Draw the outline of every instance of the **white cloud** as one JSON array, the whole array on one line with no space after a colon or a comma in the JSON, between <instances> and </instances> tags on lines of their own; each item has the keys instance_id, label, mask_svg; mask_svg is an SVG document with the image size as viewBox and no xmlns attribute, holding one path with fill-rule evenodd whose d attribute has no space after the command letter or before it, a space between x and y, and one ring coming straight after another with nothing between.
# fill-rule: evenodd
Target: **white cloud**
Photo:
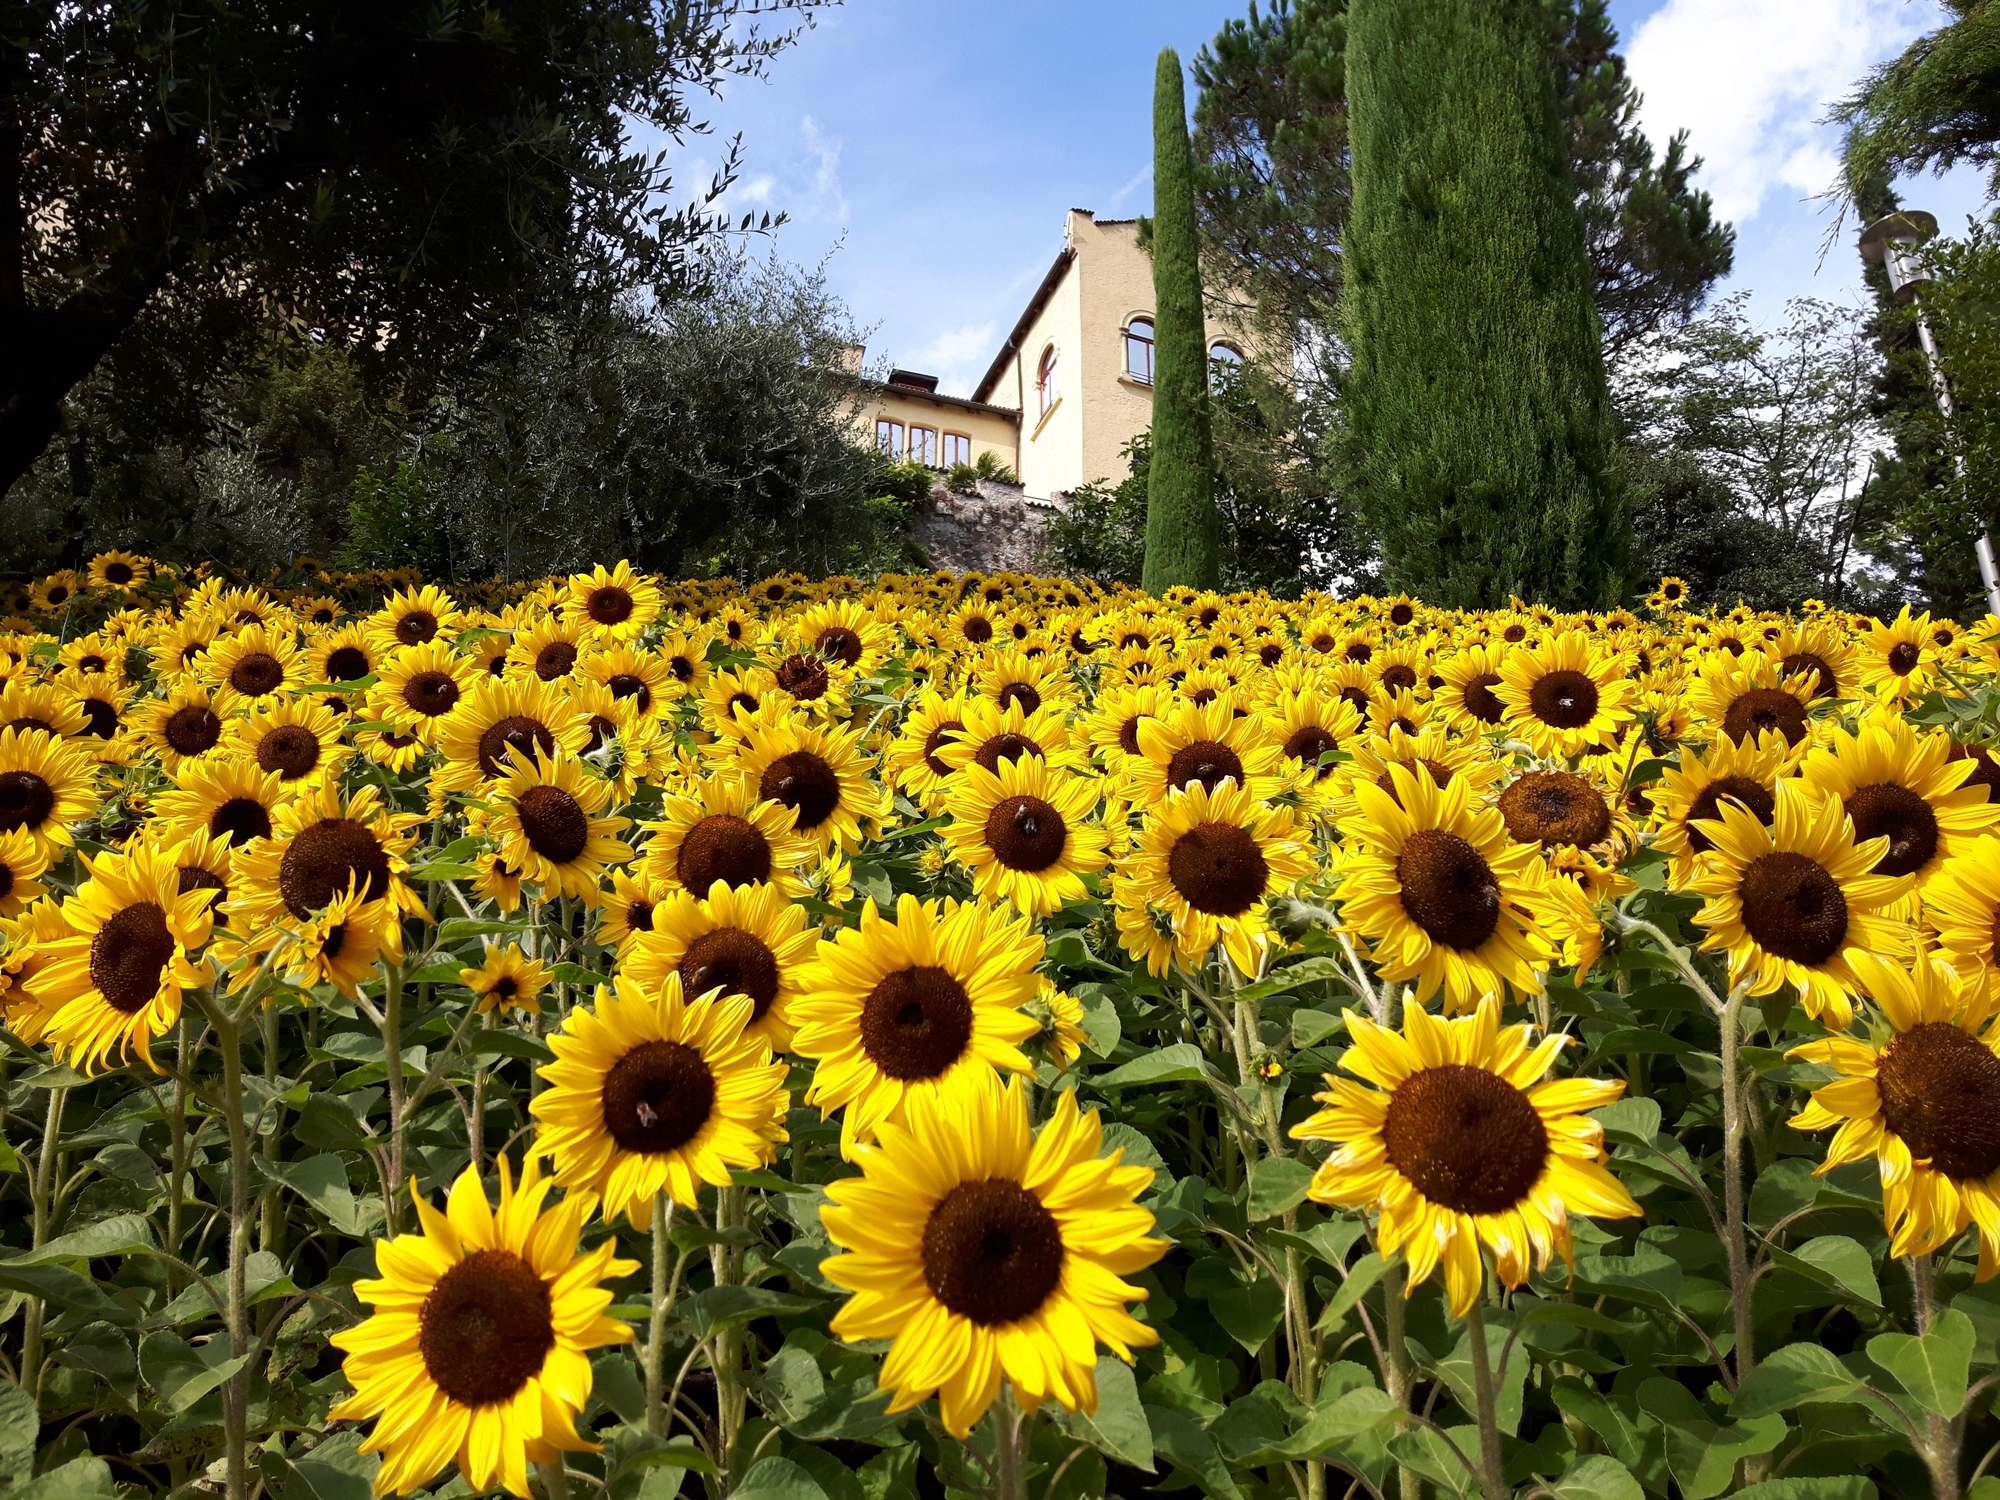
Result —
<instances>
[{"instance_id":1,"label":"white cloud","mask_svg":"<svg viewBox=\"0 0 2000 1500\"><path fill-rule=\"evenodd\" d=\"M849 205L842 188L839 169L841 144L837 139L829 139L820 125L811 115L801 116L800 128L812 171L812 191L818 204L830 210L834 217L844 222L849 216Z\"/></svg>"},{"instance_id":2,"label":"white cloud","mask_svg":"<svg viewBox=\"0 0 2000 1500\"><path fill-rule=\"evenodd\" d=\"M916 353L905 367L939 375L941 391L957 394L969 393L986 368L995 350L996 326L992 321L981 321L946 330L937 335L930 344Z\"/></svg>"},{"instance_id":3,"label":"white cloud","mask_svg":"<svg viewBox=\"0 0 2000 1500\"><path fill-rule=\"evenodd\" d=\"M1152 176L1153 168L1149 163L1137 172L1112 194L1105 204L1106 210L1115 211L1123 207L1126 201L1142 186L1148 183Z\"/></svg>"},{"instance_id":4,"label":"white cloud","mask_svg":"<svg viewBox=\"0 0 2000 1500\"><path fill-rule=\"evenodd\" d=\"M1774 193L1806 198L1832 187L1838 168L1838 129L1821 123L1831 103L1847 94L1870 66L1900 51L1915 36L1941 23L1934 0L1669 0L1639 27L1626 53L1630 71L1644 98L1641 113L1647 131L1660 146L1677 130L1687 129L1693 151L1706 159L1700 182L1713 194L1720 217L1739 222L1753 218Z\"/></svg>"}]
</instances>

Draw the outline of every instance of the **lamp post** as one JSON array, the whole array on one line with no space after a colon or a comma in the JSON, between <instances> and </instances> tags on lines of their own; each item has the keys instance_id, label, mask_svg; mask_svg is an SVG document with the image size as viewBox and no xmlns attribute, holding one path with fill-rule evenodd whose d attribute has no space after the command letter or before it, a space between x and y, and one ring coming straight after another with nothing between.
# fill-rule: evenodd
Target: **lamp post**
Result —
<instances>
[{"instance_id":1,"label":"lamp post","mask_svg":"<svg viewBox=\"0 0 2000 1500\"><path fill-rule=\"evenodd\" d=\"M1922 308L1921 293L1934 282L1913 252L1937 233L1936 217L1922 210L1902 210L1883 217L1864 227L1859 247L1864 260L1884 265L1894 302L1914 309L1916 326L1937 406L1948 422L1955 416L1955 404L1934 336ZM1989 610L2000 615L2000 576L1990 535L1983 530L1974 547ZM1964 470L1962 456L1954 458L1954 466L1962 479Z\"/></svg>"}]
</instances>

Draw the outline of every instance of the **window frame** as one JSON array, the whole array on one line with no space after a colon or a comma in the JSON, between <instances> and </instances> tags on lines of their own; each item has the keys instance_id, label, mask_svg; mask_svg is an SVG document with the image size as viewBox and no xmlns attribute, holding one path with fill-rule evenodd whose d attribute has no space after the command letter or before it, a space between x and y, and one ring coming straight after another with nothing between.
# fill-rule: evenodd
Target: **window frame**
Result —
<instances>
[{"instance_id":1,"label":"window frame","mask_svg":"<svg viewBox=\"0 0 2000 1500\"><path fill-rule=\"evenodd\" d=\"M970 434L946 430L940 433L940 454L942 466L948 469L960 465L970 466L973 461L973 440ZM953 457L954 452L962 453L961 457Z\"/></svg>"},{"instance_id":2,"label":"window frame","mask_svg":"<svg viewBox=\"0 0 2000 1500\"><path fill-rule=\"evenodd\" d=\"M906 424L891 417L878 416L876 423L876 446L878 451L886 456L893 462L901 462L906 454Z\"/></svg>"},{"instance_id":3,"label":"window frame","mask_svg":"<svg viewBox=\"0 0 2000 1500\"><path fill-rule=\"evenodd\" d=\"M912 423L906 427L906 451L911 462L921 463L928 468L937 468L938 428ZM917 437L919 433L925 435L924 452L919 455Z\"/></svg>"},{"instance_id":4,"label":"window frame","mask_svg":"<svg viewBox=\"0 0 2000 1500\"><path fill-rule=\"evenodd\" d=\"M1124 371L1126 378L1149 386L1155 383L1156 367L1156 323L1151 317L1136 314L1127 320L1123 331ZM1135 344L1143 347L1145 367L1143 373L1133 367L1133 352ZM1148 332L1143 338L1133 331L1142 324Z\"/></svg>"},{"instance_id":5,"label":"window frame","mask_svg":"<svg viewBox=\"0 0 2000 1500\"><path fill-rule=\"evenodd\" d=\"M1038 420L1046 418L1053 409L1060 397L1056 376L1059 363L1059 352L1055 344L1049 343L1043 352L1037 365Z\"/></svg>"}]
</instances>

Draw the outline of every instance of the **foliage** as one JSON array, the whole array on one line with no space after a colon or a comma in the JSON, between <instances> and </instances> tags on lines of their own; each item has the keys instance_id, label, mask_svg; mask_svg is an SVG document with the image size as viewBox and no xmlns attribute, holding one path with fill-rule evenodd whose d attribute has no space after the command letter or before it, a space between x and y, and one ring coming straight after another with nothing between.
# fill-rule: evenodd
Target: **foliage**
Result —
<instances>
[{"instance_id":1,"label":"foliage","mask_svg":"<svg viewBox=\"0 0 2000 1500\"><path fill-rule=\"evenodd\" d=\"M709 188L675 211L667 158L634 147L635 123L676 145L701 130L688 96L756 73L794 33L759 31L757 18L775 10L810 20L819 0L704 0L663 10L642 0L499 0L472 13L410 0L356 7L319 0L194 1L169 6L9 5L0 15L0 156L8 165L0 214L12 241L0 248L0 489L13 484L59 428L63 400L154 301L251 303L293 326L319 329L402 369L445 369L514 319L585 287L679 287L704 268L699 246L722 227L712 208L736 172L733 147Z\"/></svg>"},{"instance_id":2,"label":"foliage","mask_svg":"<svg viewBox=\"0 0 2000 1500\"><path fill-rule=\"evenodd\" d=\"M1539 7L1524 0L1492 5L1446 0L1397 5L1370 0L1351 10L1348 67L1355 211L1345 241L1344 333L1354 361L1342 387L1356 464L1356 500L1380 539L1386 580L1462 607L1490 606L1516 594L1570 607L1607 604L1625 593L1627 531L1581 224L1570 191L1550 69L1538 38Z\"/></svg>"},{"instance_id":3,"label":"foliage","mask_svg":"<svg viewBox=\"0 0 2000 1500\"><path fill-rule=\"evenodd\" d=\"M1197 198L1213 281L1288 327L1332 334L1342 281L1341 252L1352 201L1347 93L1348 0L1279 0L1229 23L1195 58ZM1708 195L1690 186L1700 161L1687 153L1685 132L1673 136L1659 157L1637 124L1638 95L1630 83L1603 0L1551 0L1544 6L1546 46L1557 75L1558 106L1568 138L1570 171L1595 276L1599 322L1609 355L1689 315L1732 263L1733 231L1713 220Z\"/></svg>"},{"instance_id":4,"label":"foliage","mask_svg":"<svg viewBox=\"0 0 2000 1500\"><path fill-rule=\"evenodd\" d=\"M1182 72L1178 54L1169 47L1158 58L1154 104L1154 212L1151 236L1155 333L1150 468L1143 573L1148 590L1160 593L1170 586L1214 587L1218 578L1219 523L1211 482L1213 455L1209 400L1209 360Z\"/></svg>"},{"instance_id":5,"label":"foliage","mask_svg":"<svg viewBox=\"0 0 2000 1500\"><path fill-rule=\"evenodd\" d=\"M1833 116L1848 126L1845 169L1853 192L1865 198L1869 184L1931 168L1941 172L1962 161L1992 167L2000 139L2000 10L1987 0L1942 0L1950 19L1941 28L1916 39L1900 56L1872 70L1856 92L1838 106Z\"/></svg>"},{"instance_id":6,"label":"foliage","mask_svg":"<svg viewBox=\"0 0 2000 1500\"><path fill-rule=\"evenodd\" d=\"M976 493L978 482L982 480L1018 487L1021 482L1018 474L1002 460L994 450L988 449L979 454L974 463L953 465L946 475L946 486L954 492L969 494Z\"/></svg>"}]
</instances>

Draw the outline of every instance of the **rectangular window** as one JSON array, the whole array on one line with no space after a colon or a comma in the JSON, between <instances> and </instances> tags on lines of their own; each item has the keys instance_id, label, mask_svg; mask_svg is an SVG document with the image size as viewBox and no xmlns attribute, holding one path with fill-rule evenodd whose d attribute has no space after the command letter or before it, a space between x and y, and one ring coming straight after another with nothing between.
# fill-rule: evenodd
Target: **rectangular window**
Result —
<instances>
[{"instance_id":1,"label":"rectangular window","mask_svg":"<svg viewBox=\"0 0 2000 1500\"><path fill-rule=\"evenodd\" d=\"M912 425L908 430L909 455L910 461L930 467L936 467L937 453L937 432L933 428Z\"/></svg>"},{"instance_id":2,"label":"rectangular window","mask_svg":"<svg viewBox=\"0 0 2000 1500\"><path fill-rule=\"evenodd\" d=\"M972 464L972 439L966 434L947 432L943 434L943 465L947 468Z\"/></svg>"},{"instance_id":3,"label":"rectangular window","mask_svg":"<svg viewBox=\"0 0 2000 1500\"><path fill-rule=\"evenodd\" d=\"M876 425L876 439L878 450L893 460L901 461L904 454L904 424L890 419L879 418Z\"/></svg>"}]
</instances>

